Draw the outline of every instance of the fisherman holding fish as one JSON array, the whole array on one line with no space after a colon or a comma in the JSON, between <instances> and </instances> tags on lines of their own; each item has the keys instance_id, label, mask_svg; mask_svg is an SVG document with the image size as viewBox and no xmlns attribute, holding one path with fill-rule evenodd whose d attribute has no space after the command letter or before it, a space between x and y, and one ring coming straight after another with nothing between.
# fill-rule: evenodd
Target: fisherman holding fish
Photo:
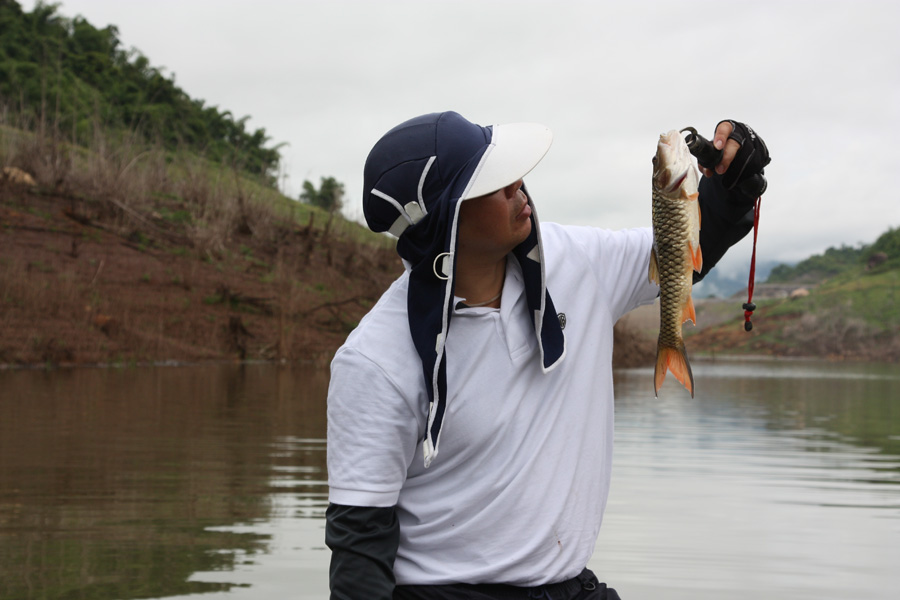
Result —
<instances>
[{"instance_id":1,"label":"fisherman holding fish","mask_svg":"<svg viewBox=\"0 0 900 600\"><path fill-rule=\"evenodd\" d=\"M615 599L620 596L586 568L598 536L609 490L613 444L613 385L611 365L614 323L625 313L662 295L679 310L672 323L684 317L684 277L698 281L753 225L753 208L768 153L762 139L742 122L722 121L716 128L712 144L723 153L718 163L705 166L702 180L683 165L680 134L661 136L653 171L655 239L652 228L618 231L540 223L523 179L549 151L552 135L546 127L528 122L481 127L452 112L423 115L392 128L372 148L364 169L363 209L370 229L394 234L405 269L334 355L328 399L328 442L329 505L326 516L326 542L331 549L331 599L340 600L506 598ZM679 201L686 206L673 208L663 203Z\"/></svg>"}]
</instances>

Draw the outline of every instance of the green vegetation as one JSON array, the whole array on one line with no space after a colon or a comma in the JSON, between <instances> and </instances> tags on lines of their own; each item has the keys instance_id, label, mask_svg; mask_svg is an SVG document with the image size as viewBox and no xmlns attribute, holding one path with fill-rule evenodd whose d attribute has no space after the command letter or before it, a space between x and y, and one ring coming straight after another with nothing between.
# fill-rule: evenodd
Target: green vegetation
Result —
<instances>
[{"instance_id":1,"label":"green vegetation","mask_svg":"<svg viewBox=\"0 0 900 600\"><path fill-rule=\"evenodd\" d=\"M822 255L815 255L793 266L782 264L773 269L768 278L767 283L801 282L814 283L844 273L850 273L873 262L882 261L872 267L881 270L900 267L900 228L892 228L882 234L872 245L861 245L856 248L844 245L839 248L830 247ZM884 256L876 258L880 253Z\"/></svg>"},{"instance_id":2,"label":"green vegetation","mask_svg":"<svg viewBox=\"0 0 900 600\"><path fill-rule=\"evenodd\" d=\"M269 139L264 129L246 130L247 116L236 119L231 113L192 98L176 85L174 75L167 76L138 51L123 49L115 25L98 30L82 17L68 18L57 15L57 5L38 3L32 12L24 12L16 0L0 0L0 108L12 109L34 128L65 132L65 137L75 144L89 147L97 124L107 129L137 132L146 141L170 150L187 149L208 159L264 179L269 185L273 185L280 156L277 148L266 148Z\"/></svg>"},{"instance_id":3,"label":"green vegetation","mask_svg":"<svg viewBox=\"0 0 900 600\"><path fill-rule=\"evenodd\" d=\"M815 282L840 273L852 268L859 263L863 252L861 248L855 248L844 245L839 248L830 247L822 255L815 255L793 266L782 264L773 268L767 280L768 283L798 282Z\"/></svg>"},{"instance_id":4,"label":"green vegetation","mask_svg":"<svg viewBox=\"0 0 900 600\"><path fill-rule=\"evenodd\" d=\"M866 272L863 267L856 267L822 283L808 296L787 301L775 302L768 313L770 315L804 314L842 316L846 319L856 319L867 325L871 333L880 333L900 330L900 269L880 269L876 272Z\"/></svg>"},{"instance_id":5,"label":"green vegetation","mask_svg":"<svg viewBox=\"0 0 900 600\"><path fill-rule=\"evenodd\" d=\"M318 207L331 213L338 211L343 207L344 185L332 177L322 177L320 181L320 186L318 191L310 181L305 180L303 184L303 190L299 198L301 202L307 203Z\"/></svg>"},{"instance_id":6,"label":"green vegetation","mask_svg":"<svg viewBox=\"0 0 900 600\"><path fill-rule=\"evenodd\" d=\"M0 330L0 363L29 365L98 364L134 364L157 360L279 359L318 359L333 351L395 276L399 265L391 239L341 217L344 184L324 176L318 188L307 181L301 201L285 197L274 184L279 151L267 147L264 131L246 132L245 121L192 99L136 51L122 51L115 26L98 30L82 19L57 16L57 7L40 3L28 14L14 0L0 0L0 231L4 256L0 258L0 302L4 312ZM18 333L33 330L41 336L36 342ZM49 240L36 247L32 237Z\"/></svg>"},{"instance_id":7,"label":"green vegetation","mask_svg":"<svg viewBox=\"0 0 900 600\"><path fill-rule=\"evenodd\" d=\"M863 259L868 263L879 253L885 254L886 261L878 268L881 269L900 268L900 227L890 229L879 237L876 241L864 251Z\"/></svg>"},{"instance_id":8,"label":"green vegetation","mask_svg":"<svg viewBox=\"0 0 900 600\"><path fill-rule=\"evenodd\" d=\"M0 0L0 153L0 165L18 168L33 178L41 190L72 199L72 216L85 224L114 221L115 229L142 250L163 239L179 248L193 248L201 256L222 253L233 235L249 235L261 243L278 244L284 240L284 227L302 227L308 241L312 232L381 248L391 247L392 240L339 217L345 186L332 177L323 177L318 188L306 181L300 202L283 196L274 186L279 156L277 148L266 148L265 131L246 132L246 117L235 120L230 113L192 99L136 50L123 51L115 26L97 29L80 16L71 19L57 15L57 6L38 3L29 14L14 0Z\"/></svg>"}]
</instances>

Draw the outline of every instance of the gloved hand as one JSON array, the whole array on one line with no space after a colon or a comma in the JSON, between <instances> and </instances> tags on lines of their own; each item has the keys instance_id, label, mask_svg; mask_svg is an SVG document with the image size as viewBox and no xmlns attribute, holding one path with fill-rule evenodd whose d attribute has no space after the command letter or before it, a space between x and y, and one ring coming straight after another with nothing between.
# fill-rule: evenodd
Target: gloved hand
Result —
<instances>
[{"instance_id":1,"label":"gloved hand","mask_svg":"<svg viewBox=\"0 0 900 600\"><path fill-rule=\"evenodd\" d=\"M713 144L716 149L723 150L722 159L715 167L715 173L723 176L722 183L726 190L737 189L753 199L765 191L767 184L764 174L764 168L771 160L766 145L760 136L750 127L742 123L731 120L723 120L717 126ZM713 171L701 166L700 168L704 175L709 177L713 176Z\"/></svg>"}]
</instances>

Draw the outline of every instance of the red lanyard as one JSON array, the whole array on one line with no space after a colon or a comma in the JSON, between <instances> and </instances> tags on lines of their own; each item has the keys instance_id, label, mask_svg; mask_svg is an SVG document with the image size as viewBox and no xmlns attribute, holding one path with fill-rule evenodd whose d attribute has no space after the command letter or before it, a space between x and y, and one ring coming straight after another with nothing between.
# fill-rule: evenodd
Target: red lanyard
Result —
<instances>
[{"instance_id":1,"label":"red lanyard","mask_svg":"<svg viewBox=\"0 0 900 600\"><path fill-rule=\"evenodd\" d=\"M745 322L744 325L745 331L752 331L751 315L757 306L752 302L755 280L755 270L757 243L758 226L760 213L761 196L757 198L754 208L754 224L753 245L748 285L748 301L743 304Z\"/></svg>"}]
</instances>

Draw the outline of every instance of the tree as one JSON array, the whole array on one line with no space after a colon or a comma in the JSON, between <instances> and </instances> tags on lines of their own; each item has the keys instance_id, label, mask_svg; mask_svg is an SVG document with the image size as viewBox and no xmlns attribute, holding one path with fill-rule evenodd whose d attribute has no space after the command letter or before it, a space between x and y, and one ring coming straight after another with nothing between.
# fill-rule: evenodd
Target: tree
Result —
<instances>
[{"instance_id":1,"label":"tree","mask_svg":"<svg viewBox=\"0 0 900 600\"><path fill-rule=\"evenodd\" d=\"M320 188L317 190L312 182L305 180L303 184L303 190L300 194L299 198L301 202L308 203L328 211L332 213L338 211L343 207L344 185L332 177L322 177L320 180Z\"/></svg>"}]
</instances>

